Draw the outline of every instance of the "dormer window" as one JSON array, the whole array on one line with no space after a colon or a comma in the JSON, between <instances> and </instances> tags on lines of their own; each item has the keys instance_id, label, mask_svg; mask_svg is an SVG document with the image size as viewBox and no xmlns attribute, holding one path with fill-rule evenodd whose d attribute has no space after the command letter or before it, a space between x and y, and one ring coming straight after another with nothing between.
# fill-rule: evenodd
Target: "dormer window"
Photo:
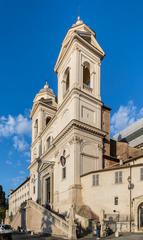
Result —
<instances>
[{"instance_id":1,"label":"dormer window","mask_svg":"<svg viewBox=\"0 0 143 240\"><path fill-rule=\"evenodd\" d=\"M46 120L46 127L48 125L51 119L51 117L47 117Z\"/></svg>"},{"instance_id":2,"label":"dormer window","mask_svg":"<svg viewBox=\"0 0 143 240\"><path fill-rule=\"evenodd\" d=\"M90 66L88 62L84 62L83 67L83 88L85 88L89 89L91 84L90 83Z\"/></svg>"}]
</instances>

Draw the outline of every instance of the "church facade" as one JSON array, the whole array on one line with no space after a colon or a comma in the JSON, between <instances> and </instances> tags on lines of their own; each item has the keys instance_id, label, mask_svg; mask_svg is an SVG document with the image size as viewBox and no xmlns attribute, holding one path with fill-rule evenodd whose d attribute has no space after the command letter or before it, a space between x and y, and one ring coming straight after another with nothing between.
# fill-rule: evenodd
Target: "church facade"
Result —
<instances>
[{"instance_id":1,"label":"church facade","mask_svg":"<svg viewBox=\"0 0 143 240\"><path fill-rule=\"evenodd\" d=\"M110 111L102 104L100 93L100 70L101 62L105 54L97 42L94 32L79 19L68 32L63 42L60 54L56 63L55 68L58 79L58 104L56 98L47 83L44 87L35 97L33 107L31 114L32 122L32 159L30 167L29 166L32 181L31 188L32 199L44 204L48 201L55 210L63 211L69 208L73 203L77 204L82 203L82 198L81 175L90 171L98 170L102 169L104 164L103 153L103 140L106 136L106 122L103 128L105 115Z\"/></svg>"},{"instance_id":2,"label":"church facade","mask_svg":"<svg viewBox=\"0 0 143 240\"><path fill-rule=\"evenodd\" d=\"M55 67L55 71L57 74L58 96L57 98L46 82L45 86L35 97L31 113L32 127L31 162L29 168L30 173L29 188L29 199L41 206L49 205L54 211L68 215L71 206L75 206L75 211L78 217L83 217L89 219L100 219L101 222L105 220L108 215L114 217L122 216L122 222L126 223L126 227L136 231L143 228L143 192L141 189L143 177L143 163L142 150L129 147L127 143L117 142L110 139L110 108L105 106L101 99L100 86L100 72L101 64L105 54L97 41L95 32L78 18L76 23L69 29L64 39ZM128 189L129 184L134 184L134 189ZM9 216L12 208L11 203L9 207Z\"/></svg>"}]
</instances>

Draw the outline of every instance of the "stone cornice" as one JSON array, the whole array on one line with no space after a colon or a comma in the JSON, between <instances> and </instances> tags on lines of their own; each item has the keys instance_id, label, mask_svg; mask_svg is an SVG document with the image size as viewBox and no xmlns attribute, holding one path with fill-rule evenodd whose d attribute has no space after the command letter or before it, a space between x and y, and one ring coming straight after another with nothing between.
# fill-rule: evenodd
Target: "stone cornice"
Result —
<instances>
[{"instance_id":1,"label":"stone cornice","mask_svg":"<svg viewBox=\"0 0 143 240\"><path fill-rule=\"evenodd\" d=\"M55 116L53 117L48 125L43 131L40 136L37 137L32 144L32 148L35 144L35 143L39 142L38 141L45 133L52 125L55 120L58 116L58 114L62 111L65 106L65 105L69 100L72 96L72 95L77 94L81 97L82 96L89 100L90 100L94 103L100 105L98 106L103 106L103 102L91 95L90 95L82 90L78 88L74 87L65 97L65 98L62 103L59 107L56 113L55 112Z\"/></svg>"},{"instance_id":2,"label":"stone cornice","mask_svg":"<svg viewBox=\"0 0 143 240\"><path fill-rule=\"evenodd\" d=\"M94 95L90 94L89 94L83 90L76 87L73 87L71 90L66 96L62 103L58 108L57 114L60 112L65 105L65 104L69 99L71 96L71 95L75 94L79 94L79 96L83 96L87 99L90 100L95 103L99 105L103 105L103 102L100 100L96 98L95 97Z\"/></svg>"},{"instance_id":3,"label":"stone cornice","mask_svg":"<svg viewBox=\"0 0 143 240\"><path fill-rule=\"evenodd\" d=\"M55 144L64 137L64 136L68 131L72 129L72 128L81 130L97 135L103 138L105 137L107 133L93 126L87 124L80 121L76 120L73 119L65 128L66 129L63 129L59 135L54 139L53 144Z\"/></svg>"},{"instance_id":4,"label":"stone cornice","mask_svg":"<svg viewBox=\"0 0 143 240\"><path fill-rule=\"evenodd\" d=\"M94 53L95 53L102 59L104 58L105 54L104 54L98 49L94 46L89 43L81 37L80 37L78 33L74 33L73 37L71 39L67 45L65 52L64 52L62 56L62 50L59 54L59 56L54 68L55 72L58 72L58 69L62 62L65 57L70 50L70 44L71 46L74 41L75 43L75 40L79 40L79 42L83 44L83 45L87 47Z\"/></svg>"},{"instance_id":5,"label":"stone cornice","mask_svg":"<svg viewBox=\"0 0 143 240\"><path fill-rule=\"evenodd\" d=\"M58 135L53 141L51 146L45 153L40 156L41 159L47 155L48 154L52 152L55 147L57 143L63 139L64 139L65 135L71 131L72 129L76 129L80 130L85 131L98 136L102 138L104 138L105 137L107 133L104 131L93 126L91 126L80 121L76 120L73 119ZM70 139L70 143L71 145L73 140L73 144L75 142L79 142L83 141L79 138L75 136L74 138Z\"/></svg>"},{"instance_id":6,"label":"stone cornice","mask_svg":"<svg viewBox=\"0 0 143 240\"><path fill-rule=\"evenodd\" d=\"M41 158L37 158L33 161L32 161L28 168L29 169L33 167L35 165L39 163L40 159Z\"/></svg>"},{"instance_id":7,"label":"stone cornice","mask_svg":"<svg viewBox=\"0 0 143 240\"><path fill-rule=\"evenodd\" d=\"M40 173L50 166L53 166L55 163L52 161L43 161L42 160L41 165L39 168L39 173Z\"/></svg>"},{"instance_id":8,"label":"stone cornice","mask_svg":"<svg viewBox=\"0 0 143 240\"><path fill-rule=\"evenodd\" d=\"M57 111L57 107L51 105L47 105L47 104L40 101L38 101L35 103L34 104L30 115L31 119L38 108L40 104L41 105L45 107L46 108L48 108L52 110Z\"/></svg>"},{"instance_id":9,"label":"stone cornice","mask_svg":"<svg viewBox=\"0 0 143 240\"><path fill-rule=\"evenodd\" d=\"M125 169L129 168L142 167L143 167L143 163L138 163L140 164L129 165L125 165L119 166L119 165L113 168L106 168L98 170L92 171L89 172L81 175L81 177L83 177L93 174L105 172L109 171L113 171Z\"/></svg>"}]
</instances>

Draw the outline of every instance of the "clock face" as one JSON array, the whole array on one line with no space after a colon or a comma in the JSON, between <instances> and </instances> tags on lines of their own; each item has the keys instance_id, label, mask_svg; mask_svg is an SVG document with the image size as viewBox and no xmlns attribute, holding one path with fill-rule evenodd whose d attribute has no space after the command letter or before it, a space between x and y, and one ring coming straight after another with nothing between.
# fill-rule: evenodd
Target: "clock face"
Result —
<instances>
[{"instance_id":1,"label":"clock face","mask_svg":"<svg viewBox=\"0 0 143 240\"><path fill-rule=\"evenodd\" d=\"M66 158L63 156L61 156L60 159L61 165L64 167L66 163Z\"/></svg>"}]
</instances>

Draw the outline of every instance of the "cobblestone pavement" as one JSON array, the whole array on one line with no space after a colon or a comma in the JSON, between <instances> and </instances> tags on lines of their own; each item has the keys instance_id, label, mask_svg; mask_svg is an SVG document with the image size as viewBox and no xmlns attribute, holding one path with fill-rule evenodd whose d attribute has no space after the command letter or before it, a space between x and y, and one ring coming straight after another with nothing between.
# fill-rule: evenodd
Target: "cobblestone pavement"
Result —
<instances>
[{"instance_id":1,"label":"cobblestone pavement","mask_svg":"<svg viewBox=\"0 0 143 240\"><path fill-rule=\"evenodd\" d=\"M113 235L110 236L105 238L100 238L100 240L143 240L143 233L126 233L119 237L118 238ZM94 236L90 235L89 236L79 239L81 240L94 240L98 239Z\"/></svg>"}]
</instances>

